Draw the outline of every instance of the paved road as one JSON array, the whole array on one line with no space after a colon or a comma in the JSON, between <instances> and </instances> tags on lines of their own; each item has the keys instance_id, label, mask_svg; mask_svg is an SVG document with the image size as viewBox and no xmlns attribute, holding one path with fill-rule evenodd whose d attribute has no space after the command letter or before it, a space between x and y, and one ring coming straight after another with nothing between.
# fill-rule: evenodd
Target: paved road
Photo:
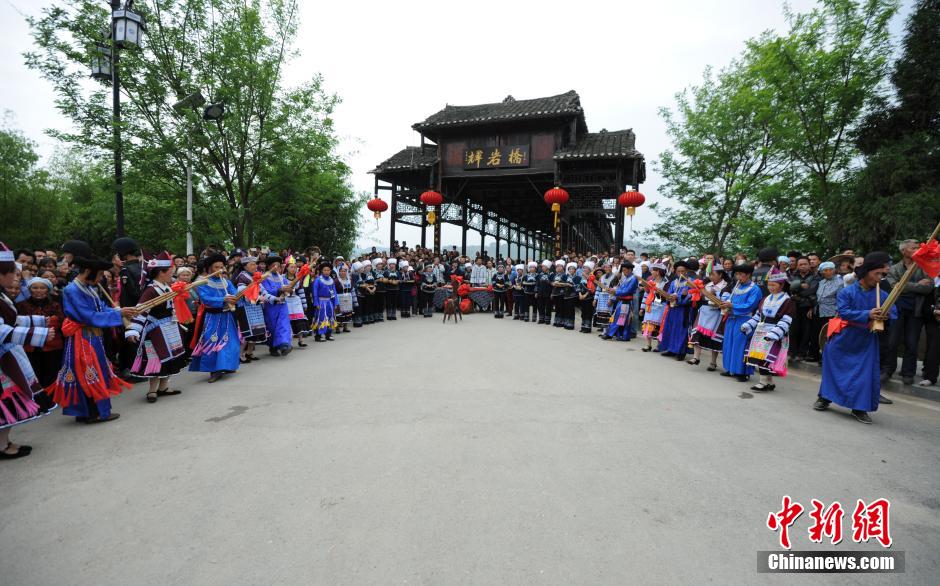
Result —
<instances>
[{"instance_id":1,"label":"paved road","mask_svg":"<svg viewBox=\"0 0 940 586\"><path fill-rule=\"evenodd\" d=\"M845 411L812 412L816 381L802 375L789 376L775 393L750 397L743 384L639 350L639 342L617 343L555 328L472 315L456 326L424 318L373 326L280 358L267 357L219 385L187 374L178 379L185 394L146 405L141 387L115 401L121 420L102 426L81 426L58 414L17 430L16 439L36 446L30 458L0 465L0 583L21 585L84 584L496 584L755 583L756 551L776 548L777 538L763 523L785 493L802 502L840 500L850 510L856 499L890 498L895 549L906 551L907 575L863 577L868 582L928 583L939 575L940 515L940 412L936 404L903 397L876 413L874 426L858 425ZM806 514L794 528L795 549L809 549ZM849 583L849 576L788 576L788 580Z\"/></svg>"}]
</instances>

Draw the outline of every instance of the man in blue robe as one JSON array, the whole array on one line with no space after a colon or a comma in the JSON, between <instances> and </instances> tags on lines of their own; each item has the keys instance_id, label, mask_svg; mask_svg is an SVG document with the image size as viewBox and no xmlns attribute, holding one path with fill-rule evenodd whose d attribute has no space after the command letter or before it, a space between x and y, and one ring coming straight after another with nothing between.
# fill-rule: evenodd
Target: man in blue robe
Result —
<instances>
[{"instance_id":1,"label":"man in blue robe","mask_svg":"<svg viewBox=\"0 0 940 586\"><path fill-rule=\"evenodd\" d=\"M828 324L829 340L824 349L823 373L818 398L813 408L823 412L832 403L851 409L853 415L859 422L867 424L873 423L868 413L878 409L880 389L879 334L870 330L871 322L897 318L897 309L893 305L886 316L880 308L889 294L885 291L877 291L876 286L887 271L890 258L885 252L873 252L866 255L862 266L855 269L858 280L837 293L837 316ZM880 300L875 299L880 292Z\"/></svg>"},{"instance_id":2,"label":"man in blue robe","mask_svg":"<svg viewBox=\"0 0 940 586\"><path fill-rule=\"evenodd\" d=\"M632 304L638 288L638 279L633 273L633 265L628 261L621 264L621 279L615 291L617 302L614 312L604 333L600 337L606 340L615 339L622 341L629 341L632 336L632 321L633 317Z\"/></svg>"},{"instance_id":3,"label":"man in blue robe","mask_svg":"<svg viewBox=\"0 0 940 586\"><path fill-rule=\"evenodd\" d=\"M77 327L74 334L67 334L63 364L55 383L48 389L58 403L63 404L63 415L76 417L76 421L88 423L108 422L116 419L120 416L112 411L109 397L119 394L123 387L131 387L115 374L106 356L103 337L105 328L122 326L122 318L136 316L138 312L134 307L113 308L101 298L99 280L101 272L110 268L112 262L92 256L89 249L89 257L75 257L74 262L81 272L62 292L64 315Z\"/></svg>"},{"instance_id":4,"label":"man in blue robe","mask_svg":"<svg viewBox=\"0 0 940 586\"><path fill-rule=\"evenodd\" d=\"M745 364L745 355L750 342L750 334L743 332L741 328L751 317L758 307L763 296L760 286L752 282L751 275L754 271L754 267L746 262L733 267L733 273L737 282L731 292L722 294L723 303L722 308L728 311L726 321L722 346L723 376L734 376L740 382L747 382L755 367Z\"/></svg>"}]
</instances>

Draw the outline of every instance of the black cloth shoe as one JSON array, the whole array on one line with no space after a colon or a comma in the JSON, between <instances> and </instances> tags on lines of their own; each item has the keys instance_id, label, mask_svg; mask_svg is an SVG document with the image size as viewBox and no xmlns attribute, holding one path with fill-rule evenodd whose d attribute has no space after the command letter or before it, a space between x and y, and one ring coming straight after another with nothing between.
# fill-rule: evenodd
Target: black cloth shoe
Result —
<instances>
[{"instance_id":1,"label":"black cloth shoe","mask_svg":"<svg viewBox=\"0 0 940 586\"><path fill-rule=\"evenodd\" d=\"M813 409L818 411L822 411L827 410L832 401L830 401L819 396L813 405Z\"/></svg>"},{"instance_id":2,"label":"black cloth shoe","mask_svg":"<svg viewBox=\"0 0 940 586\"><path fill-rule=\"evenodd\" d=\"M728 371L724 371L720 373L720 376L727 377L729 377L736 376L734 375Z\"/></svg>"},{"instance_id":3,"label":"black cloth shoe","mask_svg":"<svg viewBox=\"0 0 940 586\"><path fill-rule=\"evenodd\" d=\"M882 394L879 394L879 403L882 404L887 404L889 405L894 403L894 401L886 397Z\"/></svg>"},{"instance_id":4,"label":"black cloth shoe","mask_svg":"<svg viewBox=\"0 0 940 586\"><path fill-rule=\"evenodd\" d=\"M735 379L739 382L748 382L749 380L749 376L747 375L737 375Z\"/></svg>"},{"instance_id":5,"label":"black cloth shoe","mask_svg":"<svg viewBox=\"0 0 940 586\"><path fill-rule=\"evenodd\" d=\"M19 445L17 452L13 454L9 454L4 451L0 451L0 460L9 460L16 459L28 456L32 452L32 447L28 445ZM8 443L5 449L9 449L13 442L8 442Z\"/></svg>"},{"instance_id":6,"label":"black cloth shoe","mask_svg":"<svg viewBox=\"0 0 940 586\"><path fill-rule=\"evenodd\" d=\"M675 357L676 355L675 353L668 351L664 352L663 351L660 355L664 357Z\"/></svg>"},{"instance_id":7,"label":"black cloth shoe","mask_svg":"<svg viewBox=\"0 0 940 586\"><path fill-rule=\"evenodd\" d=\"M857 410L852 410L852 413L856 420L864 424L872 424L872 420L868 413L863 411Z\"/></svg>"}]
</instances>

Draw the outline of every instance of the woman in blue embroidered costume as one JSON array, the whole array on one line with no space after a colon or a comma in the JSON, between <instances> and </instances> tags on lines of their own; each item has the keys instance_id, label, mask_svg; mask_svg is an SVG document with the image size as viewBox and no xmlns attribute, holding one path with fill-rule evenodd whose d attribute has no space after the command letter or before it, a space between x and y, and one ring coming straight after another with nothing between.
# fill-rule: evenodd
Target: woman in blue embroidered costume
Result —
<instances>
[{"instance_id":1,"label":"woman in blue embroidered costume","mask_svg":"<svg viewBox=\"0 0 940 586\"><path fill-rule=\"evenodd\" d=\"M6 291L15 285L18 273L14 255L4 244L0 243L0 339L0 406L0 459L13 459L28 456L31 452L31 446L13 444L9 438L11 427L37 418L44 414L33 399L34 394L41 392L42 388L24 351L24 345L41 347L55 336L55 331L45 327L45 316L18 316L13 300L7 296Z\"/></svg>"},{"instance_id":2,"label":"woman in blue embroidered costume","mask_svg":"<svg viewBox=\"0 0 940 586\"><path fill-rule=\"evenodd\" d=\"M621 341L630 341L632 332L632 301L637 292L639 281L633 273L633 264L625 260L621 265L621 278L615 290L616 305L606 330L600 337L606 340L615 338Z\"/></svg>"},{"instance_id":3,"label":"woman in blue embroidered costume","mask_svg":"<svg viewBox=\"0 0 940 586\"><path fill-rule=\"evenodd\" d=\"M673 357L677 360L684 360L688 348L690 321L691 297L687 273L690 268L688 261L677 261L674 266L676 277L666 288L667 293L671 296L671 300L664 314L660 336L660 344L661 356Z\"/></svg>"},{"instance_id":4,"label":"woman in blue embroidered costume","mask_svg":"<svg viewBox=\"0 0 940 586\"><path fill-rule=\"evenodd\" d=\"M281 274L283 259L276 254L272 253L266 258L267 270L270 274L261 284L262 288L268 295L268 300L264 305L265 322L270 336L268 342L270 354L277 356L285 356L291 352L293 331L291 325L286 299L288 291L284 289L289 285L289 281Z\"/></svg>"},{"instance_id":5,"label":"woman in blue embroidered costume","mask_svg":"<svg viewBox=\"0 0 940 586\"><path fill-rule=\"evenodd\" d=\"M707 371L715 371L717 367L717 356L721 352L725 326L725 316L717 302L706 298L707 302L700 306L690 339L693 349L693 357L685 362L691 365L698 365L703 350L711 350L711 359ZM720 301L721 296L728 284L724 269L720 266L714 266L709 274L710 283L705 284L705 290Z\"/></svg>"},{"instance_id":6,"label":"woman in blue embroidered costume","mask_svg":"<svg viewBox=\"0 0 940 586\"><path fill-rule=\"evenodd\" d=\"M851 409L854 417L861 423L872 424L869 412L878 410L880 390L880 370L878 333L870 329L871 321L883 319L897 319L897 308L893 305L886 316L880 308L889 294L885 291L879 291L877 285L886 273L890 258L886 252L872 252L865 256L863 264L855 270L857 281L838 292L836 296L837 316L830 320L827 327L829 340L824 349L822 380L814 409L824 411L833 403Z\"/></svg>"},{"instance_id":7,"label":"woman in blue embroidered costume","mask_svg":"<svg viewBox=\"0 0 940 586\"><path fill-rule=\"evenodd\" d=\"M192 359L189 370L193 372L210 372L209 382L214 383L221 379L224 374L237 371L239 367L240 344L234 309L236 291L234 285L227 279L217 276L209 277L209 282L196 288L197 294L201 302L196 321L193 343ZM202 260L206 274L211 274L224 268L226 259L221 254L213 254Z\"/></svg>"},{"instance_id":8,"label":"woman in blue embroidered costume","mask_svg":"<svg viewBox=\"0 0 940 586\"><path fill-rule=\"evenodd\" d=\"M753 366L746 364L744 360L751 336L741 331L741 327L750 320L763 296L761 288L750 280L755 267L745 262L734 266L732 271L737 282L730 293L726 292L722 295L723 303L722 307L727 313L722 350L722 358L725 371L720 374L724 376L734 376L740 382L746 382L754 370Z\"/></svg>"},{"instance_id":9,"label":"woman in blue embroidered costume","mask_svg":"<svg viewBox=\"0 0 940 586\"><path fill-rule=\"evenodd\" d=\"M131 386L115 374L106 355L103 338L103 329L122 326L124 318L132 318L139 312L133 307L117 308L104 301L99 294L101 273L111 267L112 262L94 257L89 246L85 256L76 256L72 261L81 271L62 293L63 309L66 319L62 329L66 342L63 355L63 363L56 380L47 390L55 402L63 406L63 414L76 417L76 421L91 423L107 422L117 419L119 415L111 411L110 397L117 395Z\"/></svg>"},{"instance_id":10,"label":"woman in blue embroidered costume","mask_svg":"<svg viewBox=\"0 0 940 586\"><path fill-rule=\"evenodd\" d=\"M796 309L795 304L786 291L789 285L786 272L773 269L766 277L768 295L762 299L755 314L741 327L742 333L752 335L744 361L748 364L757 367L760 377L759 383L750 388L756 391L773 391L776 385L771 382L771 376L786 376L790 326Z\"/></svg>"},{"instance_id":11,"label":"woman in blue embroidered costume","mask_svg":"<svg viewBox=\"0 0 940 586\"><path fill-rule=\"evenodd\" d=\"M180 390L169 390L169 378L179 373L185 367L186 357L176 310L176 299L170 299L137 315L124 333L127 341L137 346L136 355L130 370L132 375L149 379L149 389L145 397L148 403L156 402L158 397L180 395ZM163 252L155 258L145 259L143 267L150 282L141 293L139 304L144 304L161 296L171 292L172 271L174 271L169 253Z\"/></svg>"},{"instance_id":12,"label":"woman in blue embroidered costume","mask_svg":"<svg viewBox=\"0 0 940 586\"><path fill-rule=\"evenodd\" d=\"M319 267L319 274L313 283L313 298L316 304L317 311L313 327L315 335L315 341L334 340L332 334L336 327L335 310L337 299L335 283L331 276L332 266L328 263L322 263Z\"/></svg>"}]
</instances>

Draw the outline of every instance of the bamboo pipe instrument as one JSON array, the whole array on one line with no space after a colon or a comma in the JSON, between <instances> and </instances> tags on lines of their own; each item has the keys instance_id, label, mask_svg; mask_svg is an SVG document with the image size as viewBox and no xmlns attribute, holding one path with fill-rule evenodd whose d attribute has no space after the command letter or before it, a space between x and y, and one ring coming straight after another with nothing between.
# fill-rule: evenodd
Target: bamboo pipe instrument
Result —
<instances>
[{"instance_id":1,"label":"bamboo pipe instrument","mask_svg":"<svg viewBox=\"0 0 940 586\"><path fill-rule=\"evenodd\" d=\"M136 305L139 312L147 311L164 303L177 296L180 292L171 290L143 303ZM223 272L224 268L188 284L182 291L187 292L198 286L208 283L210 278Z\"/></svg>"},{"instance_id":2,"label":"bamboo pipe instrument","mask_svg":"<svg viewBox=\"0 0 940 586\"><path fill-rule=\"evenodd\" d=\"M121 310L120 306L114 301L105 287L98 283L98 287L108 301L112 306L112 307ZM128 318L122 315L122 321L125 328L129 327L131 324L131 320Z\"/></svg>"},{"instance_id":3,"label":"bamboo pipe instrument","mask_svg":"<svg viewBox=\"0 0 940 586\"><path fill-rule=\"evenodd\" d=\"M234 296L236 302L242 298L243 298L249 287L245 287L247 288L243 289ZM263 273L260 280L262 281L272 274L270 271Z\"/></svg>"},{"instance_id":4,"label":"bamboo pipe instrument","mask_svg":"<svg viewBox=\"0 0 940 586\"><path fill-rule=\"evenodd\" d=\"M647 280L642 280L644 287L654 292L654 294L667 301L671 303L675 301L676 297L668 293L664 290L657 287L653 288L653 287Z\"/></svg>"},{"instance_id":5,"label":"bamboo pipe instrument","mask_svg":"<svg viewBox=\"0 0 940 586\"><path fill-rule=\"evenodd\" d=\"M703 296L716 304L720 305L722 302L719 298L709 291L708 291L704 285L700 287L693 281L689 283L693 287L700 290Z\"/></svg>"}]
</instances>

